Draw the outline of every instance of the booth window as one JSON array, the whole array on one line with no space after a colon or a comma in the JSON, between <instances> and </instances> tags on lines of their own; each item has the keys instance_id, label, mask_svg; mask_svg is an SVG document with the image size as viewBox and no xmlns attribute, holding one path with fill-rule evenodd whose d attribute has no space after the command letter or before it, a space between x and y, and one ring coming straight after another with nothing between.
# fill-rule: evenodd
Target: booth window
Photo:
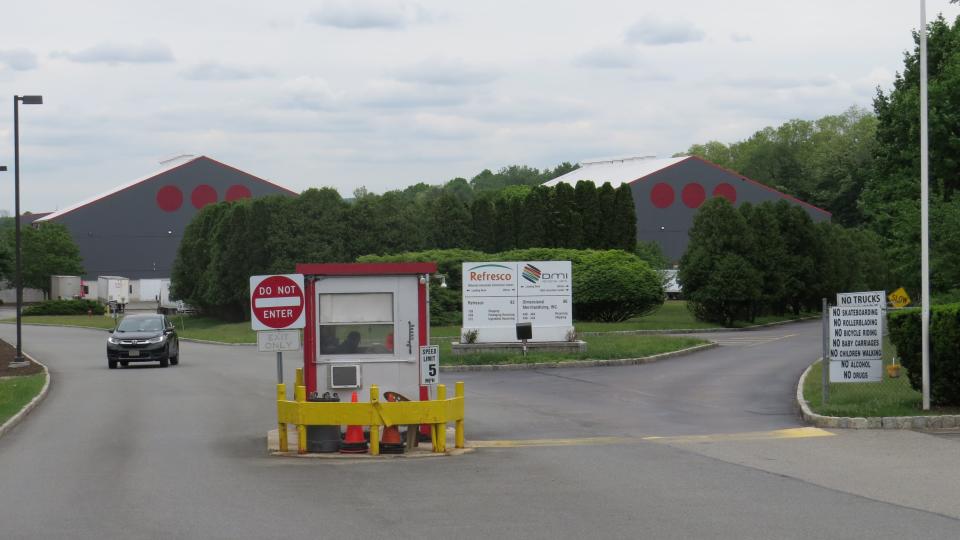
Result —
<instances>
[{"instance_id":1,"label":"booth window","mask_svg":"<svg viewBox=\"0 0 960 540\"><path fill-rule=\"evenodd\" d=\"M323 355L343 355L358 354L362 355L393 354L394 310L392 293L336 293L319 295L319 352Z\"/></svg>"}]
</instances>

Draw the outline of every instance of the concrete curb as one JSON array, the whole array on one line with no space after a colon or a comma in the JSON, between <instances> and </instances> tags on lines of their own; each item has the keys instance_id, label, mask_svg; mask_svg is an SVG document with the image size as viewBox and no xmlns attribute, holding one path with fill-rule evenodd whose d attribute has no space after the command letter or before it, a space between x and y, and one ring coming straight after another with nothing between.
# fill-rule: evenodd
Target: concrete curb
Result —
<instances>
[{"instance_id":1,"label":"concrete curb","mask_svg":"<svg viewBox=\"0 0 960 540\"><path fill-rule=\"evenodd\" d=\"M905 429L922 430L955 429L960 427L960 415L916 416L888 417L838 417L821 415L813 412L802 395L805 381L814 364L810 364L800 378L796 393L796 402L804 422L819 428L842 429Z\"/></svg>"},{"instance_id":2,"label":"concrete curb","mask_svg":"<svg viewBox=\"0 0 960 540\"><path fill-rule=\"evenodd\" d=\"M710 333L750 331L811 320L820 319L819 315L794 319L744 327L734 328L715 328L693 329L667 329L629 330L598 332L577 332L577 336L617 335L618 334L628 335L639 334L681 334Z\"/></svg>"},{"instance_id":3,"label":"concrete curb","mask_svg":"<svg viewBox=\"0 0 960 540\"><path fill-rule=\"evenodd\" d=\"M717 347L716 343L709 343L683 349L646 357L622 359L568 361L564 362L550 362L519 364L468 365L440 366L440 372L458 372L531 370L561 368L578 368L634 365L650 363L669 358L693 353Z\"/></svg>"},{"instance_id":4,"label":"concrete curb","mask_svg":"<svg viewBox=\"0 0 960 540\"><path fill-rule=\"evenodd\" d=\"M45 399L48 393L51 381L51 377L47 366L36 360L28 354L23 353L25 357L43 367L43 372L46 378L44 385L36 396L16 414L7 420L0 428L0 439L17 425L41 402Z\"/></svg>"},{"instance_id":5,"label":"concrete curb","mask_svg":"<svg viewBox=\"0 0 960 540\"><path fill-rule=\"evenodd\" d=\"M240 343L233 343L223 342L208 340L204 340L193 338L189 338L179 337L180 341L183 341L196 343L209 344L231 346L246 346L248 347L257 345L257 343L250 343L246 342Z\"/></svg>"}]
</instances>

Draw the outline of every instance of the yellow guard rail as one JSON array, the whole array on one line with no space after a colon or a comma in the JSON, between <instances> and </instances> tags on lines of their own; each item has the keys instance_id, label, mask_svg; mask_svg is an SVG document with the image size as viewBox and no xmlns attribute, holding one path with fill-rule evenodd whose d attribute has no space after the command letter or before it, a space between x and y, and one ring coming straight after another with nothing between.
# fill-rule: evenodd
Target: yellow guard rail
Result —
<instances>
[{"instance_id":1,"label":"yellow guard rail","mask_svg":"<svg viewBox=\"0 0 960 540\"><path fill-rule=\"evenodd\" d=\"M448 399L446 395L446 385L437 385L437 400L389 402L381 401L378 385L372 385L369 390L369 402L306 402L306 388L303 384L302 371L298 368L294 401L287 400L285 384L277 384L277 401L279 436L279 448L281 452L288 452L287 424L297 425L299 454L306 453L306 426L323 425L349 425L370 426L370 453L378 456L380 452L380 426L406 425L414 427L421 424L430 424L433 452L446 452L446 423L455 422L455 448L464 448L464 385L463 381L455 383L455 397Z\"/></svg>"}]
</instances>

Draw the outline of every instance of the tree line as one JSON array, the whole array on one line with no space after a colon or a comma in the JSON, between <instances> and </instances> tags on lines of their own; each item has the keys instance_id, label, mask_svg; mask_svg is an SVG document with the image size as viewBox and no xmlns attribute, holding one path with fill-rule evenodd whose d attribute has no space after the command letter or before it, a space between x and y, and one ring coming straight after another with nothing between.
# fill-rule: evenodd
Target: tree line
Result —
<instances>
[{"instance_id":1,"label":"tree line","mask_svg":"<svg viewBox=\"0 0 960 540\"><path fill-rule=\"evenodd\" d=\"M713 198L702 206L695 217L687 250L680 262L678 277L690 309L698 319L717 322L730 327L736 320L754 321L758 316L820 310L821 298L833 296L836 292L880 289L887 280L879 236L868 230L847 228L826 222L814 223L803 209L786 201L766 202L756 205L745 203L736 209L724 198Z\"/></svg>"},{"instance_id":2,"label":"tree line","mask_svg":"<svg viewBox=\"0 0 960 540\"><path fill-rule=\"evenodd\" d=\"M486 253L537 247L584 249L619 249L634 252L636 215L629 185L613 188L608 182L598 187L591 181L580 181L574 186L560 184L555 187L514 184L497 191L473 190L469 202L455 192L462 183L453 181L443 186L419 185L378 195L359 190L349 202L331 188L309 189L297 197L275 196L210 205L201 210L185 230L172 271L172 296L230 320L248 317L248 279L250 275L292 272L297 262L350 262L363 255L381 255L437 249L471 249Z\"/></svg>"},{"instance_id":3,"label":"tree line","mask_svg":"<svg viewBox=\"0 0 960 540\"><path fill-rule=\"evenodd\" d=\"M832 212L835 223L871 232L884 240L877 249L883 254L883 268L890 267L889 280L880 286L888 291L904 285L916 297L920 286L920 203L919 33L914 33L915 48L904 53L904 64L889 90L877 89L872 111L857 108L812 121L794 119L777 127L766 127L745 140L729 144L713 141L691 146L687 152L730 168ZM960 299L960 159L960 120L955 112L960 108L960 17L952 22L940 16L928 24L928 52L931 284L935 300L943 301Z\"/></svg>"}]
</instances>

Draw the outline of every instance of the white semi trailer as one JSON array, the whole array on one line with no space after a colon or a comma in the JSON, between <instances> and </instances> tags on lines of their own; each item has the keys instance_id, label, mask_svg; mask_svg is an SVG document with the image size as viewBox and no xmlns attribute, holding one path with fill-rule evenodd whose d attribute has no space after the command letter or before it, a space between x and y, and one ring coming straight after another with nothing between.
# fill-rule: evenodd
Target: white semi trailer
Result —
<instances>
[{"instance_id":1,"label":"white semi trailer","mask_svg":"<svg viewBox=\"0 0 960 540\"><path fill-rule=\"evenodd\" d=\"M121 312L125 307L129 303L130 285L129 279L125 277L115 276L98 276L97 294L99 301L105 304L116 304Z\"/></svg>"},{"instance_id":2,"label":"white semi trailer","mask_svg":"<svg viewBox=\"0 0 960 540\"><path fill-rule=\"evenodd\" d=\"M82 297L82 279L80 276L58 275L51 275L51 299L59 300L60 299L68 300Z\"/></svg>"}]
</instances>

